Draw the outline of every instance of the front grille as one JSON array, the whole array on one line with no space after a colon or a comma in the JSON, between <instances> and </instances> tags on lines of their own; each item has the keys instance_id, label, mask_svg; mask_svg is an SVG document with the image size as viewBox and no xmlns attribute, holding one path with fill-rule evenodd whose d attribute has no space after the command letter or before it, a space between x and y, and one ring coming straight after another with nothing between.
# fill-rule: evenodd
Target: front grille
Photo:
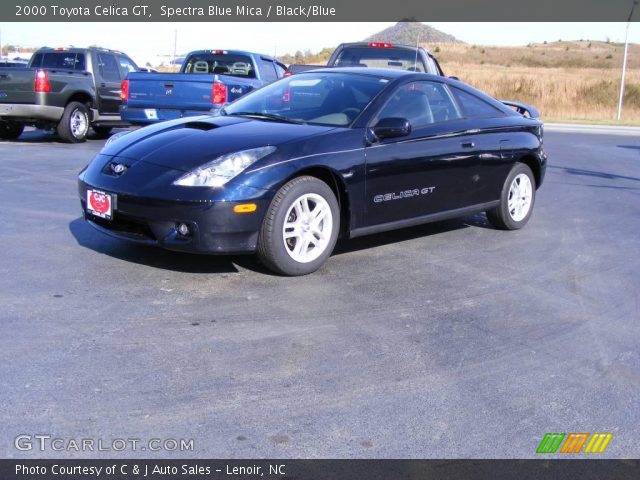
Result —
<instances>
[{"instance_id":1,"label":"front grille","mask_svg":"<svg viewBox=\"0 0 640 480\"><path fill-rule=\"evenodd\" d=\"M116 211L114 218L110 221L87 213L86 218L101 227L114 232L135 238L140 240L155 241L157 240L155 236L147 223L127 216L119 214Z\"/></svg>"}]
</instances>

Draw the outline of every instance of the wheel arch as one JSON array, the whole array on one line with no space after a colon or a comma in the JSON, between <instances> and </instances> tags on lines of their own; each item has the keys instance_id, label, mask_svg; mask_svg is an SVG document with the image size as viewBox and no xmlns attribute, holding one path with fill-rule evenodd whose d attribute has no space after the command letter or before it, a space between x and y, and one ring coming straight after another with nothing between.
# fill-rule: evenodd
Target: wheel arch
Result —
<instances>
[{"instance_id":1,"label":"wheel arch","mask_svg":"<svg viewBox=\"0 0 640 480\"><path fill-rule=\"evenodd\" d=\"M94 104L94 99L92 95L85 91L79 91L72 94L66 101L65 106L72 102L77 102L85 104L89 108L93 108Z\"/></svg>"},{"instance_id":2,"label":"wheel arch","mask_svg":"<svg viewBox=\"0 0 640 480\"><path fill-rule=\"evenodd\" d=\"M339 174L334 170L325 166L309 166L296 171L282 182L283 185L295 178L302 176L311 176L317 178L327 184L336 196L340 209L340 222L341 226L339 234L343 235L349 232L351 220L351 208L348 190L345 183Z\"/></svg>"},{"instance_id":3,"label":"wheel arch","mask_svg":"<svg viewBox=\"0 0 640 480\"><path fill-rule=\"evenodd\" d=\"M539 160L533 155L526 154L517 159L517 162L522 163L528 166L531 170L533 174L536 185L536 190L540 186L542 181L541 174L542 169Z\"/></svg>"}]
</instances>

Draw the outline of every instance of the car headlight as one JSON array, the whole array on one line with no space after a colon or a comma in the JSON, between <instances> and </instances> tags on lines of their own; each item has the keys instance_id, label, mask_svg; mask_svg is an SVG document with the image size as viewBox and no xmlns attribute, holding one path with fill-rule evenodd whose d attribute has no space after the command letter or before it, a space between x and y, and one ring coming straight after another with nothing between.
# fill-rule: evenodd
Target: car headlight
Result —
<instances>
[{"instance_id":1,"label":"car headlight","mask_svg":"<svg viewBox=\"0 0 640 480\"><path fill-rule=\"evenodd\" d=\"M188 186L197 186L218 187L222 186L232 179L258 160L275 151L277 147L271 146L261 147L227 154L223 155L208 163L203 165L179 178L173 185Z\"/></svg>"}]
</instances>

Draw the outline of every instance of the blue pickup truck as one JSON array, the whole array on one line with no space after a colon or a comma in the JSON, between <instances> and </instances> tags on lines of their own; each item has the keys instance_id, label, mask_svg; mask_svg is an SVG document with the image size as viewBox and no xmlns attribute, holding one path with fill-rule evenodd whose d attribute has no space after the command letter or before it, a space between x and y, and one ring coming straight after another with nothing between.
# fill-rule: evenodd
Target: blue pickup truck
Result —
<instances>
[{"instance_id":1,"label":"blue pickup truck","mask_svg":"<svg viewBox=\"0 0 640 480\"><path fill-rule=\"evenodd\" d=\"M143 125L184 117L216 112L226 105L252 90L274 81L282 77L286 69L285 65L272 57L243 51L223 50L201 50L189 53L183 63L179 73L151 73L133 72L122 82L121 89L122 104L120 110L122 119L132 124Z\"/></svg>"}]
</instances>

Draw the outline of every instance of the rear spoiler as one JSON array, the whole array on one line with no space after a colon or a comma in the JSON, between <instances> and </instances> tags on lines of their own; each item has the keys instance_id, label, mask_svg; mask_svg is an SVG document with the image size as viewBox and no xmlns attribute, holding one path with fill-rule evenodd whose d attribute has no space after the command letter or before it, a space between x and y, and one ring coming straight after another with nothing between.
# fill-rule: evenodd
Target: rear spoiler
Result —
<instances>
[{"instance_id":1,"label":"rear spoiler","mask_svg":"<svg viewBox=\"0 0 640 480\"><path fill-rule=\"evenodd\" d=\"M540 116L539 112L533 107L529 105L524 103L506 100L498 100L502 103L510 107L513 107L516 111L522 115L535 119L539 118Z\"/></svg>"}]
</instances>

